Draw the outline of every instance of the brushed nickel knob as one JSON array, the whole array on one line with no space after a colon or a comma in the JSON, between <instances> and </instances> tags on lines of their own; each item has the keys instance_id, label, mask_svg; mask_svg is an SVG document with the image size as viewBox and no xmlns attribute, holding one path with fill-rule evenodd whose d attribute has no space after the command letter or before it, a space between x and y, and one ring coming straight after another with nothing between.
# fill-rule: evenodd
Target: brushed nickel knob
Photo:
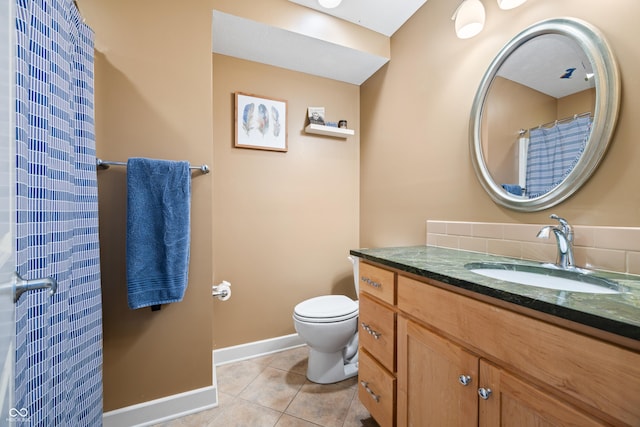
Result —
<instances>
[{"instance_id":1,"label":"brushed nickel knob","mask_svg":"<svg viewBox=\"0 0 640 427\"><path fill-rule=\"evenodd\" d=\"M492 390L488 388L483 388L483 387L478 389L478 393L481 398L485 400L489 399L492 393Z\"/></svg>"},{"instance_id":2,"label":"brushed nickel knob","mask_svg":"<svg viewBox=\"0 0 640 427\"><path fill-rule=\"evenodd\" d=\"M466 386L470 384L472 380L472 378L468 375L461 374L458 379L460 384L461 384L464 386Z\"/></svg>"}]
</instances>

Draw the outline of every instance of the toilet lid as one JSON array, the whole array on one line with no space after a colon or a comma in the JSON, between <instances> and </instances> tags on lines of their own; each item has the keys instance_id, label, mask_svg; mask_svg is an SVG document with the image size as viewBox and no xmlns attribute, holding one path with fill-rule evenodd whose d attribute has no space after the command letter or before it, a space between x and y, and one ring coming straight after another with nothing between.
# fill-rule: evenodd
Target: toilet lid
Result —
<instances>
[{"instance_id":1,"label":"toilet lid","mask_svg":"<svg viewBox=\"0 0 640 427\"><path fill-rule=\"evenodd\" d=\"M302 320L312 322L334 322L340 320L345 320L358 315L358 303L343 295L327 295L308 299L296 305L294 311L294 315Z\"/></svg>"}]
</instances>

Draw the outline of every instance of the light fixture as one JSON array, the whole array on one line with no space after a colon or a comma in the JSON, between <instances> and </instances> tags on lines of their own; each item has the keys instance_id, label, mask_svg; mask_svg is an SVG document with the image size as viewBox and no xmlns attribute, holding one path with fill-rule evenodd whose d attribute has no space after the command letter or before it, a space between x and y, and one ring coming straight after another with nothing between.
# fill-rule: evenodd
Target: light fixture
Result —
<instances>
[{"instance_id":1,"label":"light fixture","mask_svg":"<svg viewBox=\"0 0 640 427\"><path fill-rule=\"evenodd\" d=\"M521 5L527 1L525 0L497 0L498 5L500 9L507 10L515 8Z\"/></svg>"},{"instance_id":2,"label":"light fixture","mask_svg":"<svg viewBox=\"0 0 640 427\"><path fill-rule=\"evenodd\" d=\"M455 22L455 31L458 38L465 39L473 37L482 31L485 21L485 10L483 5L480 0L463 0L452 16L452 18Z\"/></svg>"},{"instance_id":3,"label":"light fixture","mask_svg":"<svg viewBox=\"0 0 640 427\"><path fill-rule=\"evenodd\" d=\"M342 0L318 0L319 5L322 7L329 9L339 6Z\"/></svg>"}]
</instances>

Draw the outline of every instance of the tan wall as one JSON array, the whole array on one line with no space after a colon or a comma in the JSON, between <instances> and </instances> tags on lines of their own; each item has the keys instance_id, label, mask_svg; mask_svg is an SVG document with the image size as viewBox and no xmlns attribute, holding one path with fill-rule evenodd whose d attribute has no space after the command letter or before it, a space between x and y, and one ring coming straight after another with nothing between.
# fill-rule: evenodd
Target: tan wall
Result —
<instances>
[{"instance_id":1,"label":"tan wall","mask_svg":"<svg viewBox=\"0 0 640 427\"><path fill-rule=\"evenodd\" d=\"M227 280L232 283L232 298L225 302L216 302L214 309L214 349L294 333L292 317L294 305L309 297L331 293L339 293L355 297L350 263L346 260L350 249L358 246L359 132L359 86L348 84L220 55L213 55L214 121L214 159L213 178L214 228L213 257L216 282ZM288 153L233 148L234 120L233 95L235 91L288 100ZM325 106L327 120L347 119L349 127L357 134L345 140L303 133L308 106Z\"/></svg>"},{"instance_id":2,"label":"tan wall","mask_svg":"<svg viewBox=\"0 0 640 427\"><path fill-rule=\"evenodd\" d=\"M282 21L287 15L295 22L315 12L292 3L273 0L263 2L200 0L190 1L187 7L177 2L81 0L79 4L83 16L96 33L96 122L98 156L111 161L137 156L190 160L194 164L207 163L213 168L211 174L193 176L191 264L189 286L184 301L163 307L160 312L128 309L126 301L125 262L125 168L113 168L99 173L104 332L104 407L106 411L212 384L211 350L217 348L294 333L291 317L294 304L308 297L328 293L341 293L354 296L348 250L358 246L359 186L359 87L351 85L211 54L211 12L213 8L258 20L261 9L269 19ZM233 148L233 93L239 91L288 100L288 153ZM303 134L307 106L326 106L328 119L346 119L356 135L345 140ZM371 52L388 55L388 42L361 30L349 32L343 21L332 19L330 27L351 40L353 47L370 42ZM233 298L225 303L210 298L210 286L223 280L232 281Z\"/></svg>"},{"instance_id":3,"label":"tan wall","mask_svg":"<svg viewBox=\"0 0 640 427\"><path fill-rule=\"evenodd\" d=\"M501 11L494 1L484 1L487 17L484 32L468 41L456 38L451 17L455 5L445 0L429 0L391 39L391 62L361 86L361 246L368 247L412 244L424 244L425 220L547 223L549 213L555 212L567 218L574 224L612 226L638 226L640 222L640 193L635 189L640 179L640 146L636 141L640 128L640 102L640 82L632 77L638 73L640 62L634 40L639 33L635 18L640 15L640 3L632 0L620 1L615 7L599 2L536 0L510 11ZM579 192L557 207L536 213L519 213L497 206L484 192L474 174L469 154L468 133L469 116L474 95L485 70L502 46L523 28L544 19L571 15L586 20L600 28L612 46L621 70L623 93L619 122L611 147L598 170Z\"/></svg>"},{"instance_id":4,"label":"tan wall","mask_svg":"<svg viewBox=\"0 0 640 427\"><path fill-rule=\"evenodd\" d=\"M558 99L557 118L560 119L573 116L575 114L579 114L585 112L589 112L593 113L595 109L596 92L595 89L588 89L583 91Z\"/></svg>"},{"instance_id":5,"label":"tan wall","mask_svg":"<svg viewBox=\"0 0 640 427\"><path fill-rule=\"evenodd\" d=\"M104 300L104 367L105 411L211 384L211 349L292 333L291 312L295 303L307 297L327 292L352 294L350 267L345 258L350 247L424 243L425 219L544 223L549 212L530 214L516 213L496 206L482 191L474 175L468 153L467 130L471 102L484 69L505 42L525 26L548 17L571 15L586 19L602 29L611 42L621 67L624 92L620 121L613 145L598 172L580 192L555 210L577 224L638 226L640 201L634 187L640 172L632 163L640 157L640 147L633 142L640 129L634 118L640 116L640 83L631 80L640 63L636 54L634 17L640 13L640 5L634 0L622 0L616 9L596 2L536 0L513 11L501 12L493 2L485 2L488 23L482 35L470 40L456 39L450 18L454 7L448 0L430 0L391 40L391 62L360 88L350 85L211 54L211 9L247 17L299 21L311 11L285 1L192 0L187 7L177 2L79 0L81 12L96 33L96 123L98 155L109 161L144 156L210 163L213 174L193 178L192 253L189 288L184 302L167 306L159 312L126 308L124 272L124 169L113 168L99 175L102 267ZM279 153L233 148L233 95L236 90L289 100L289 153ZM357 135L341 141L302 133L307 106L325 105L328 117L347 119ZM210 300L210 285L223 280L233 282L233 298L225 303ZM345 35L346 26L334 22L328 27L355 46L372 36L359 30ZM384 42L373 37L371 52L385 51Z\"/></svg>"},{"instance_id":6,"label":"tan wall","mask_svg":"<svg viewBox=\"0 0 640 427\"><path fill-rule=\"evenodd\" d=\"M138 156L191 161L192 165L213 162L211 113L211 1L193 0L186 9L178 2L81 0L79 4L81 12L96 34L95 82L97 155L103 159L121 161ZM211 338L213 304L209 296L212 277L212 175L195 174L192 181L191 256L188 287L183 301L165 306L160 311L152 312L148 309L129 310L126 298L125 245L126 169L121 167L113 167L98 173L104 334L104 407L106 411L193 389L212 385Z\"/></svg>"},{"instance_id":7,"label":"tan wall","mask_svg":"<svg viewBox=\"0 0 640 427\"><path fill-rule=\"evenodd\" d=\"M514 184L518 182L518 141L520 129L527 129L556 119L557 102L556 98L549 96L525 86L501 77L496 77L486 103L486 112L483 116L486 132L483 136L483 152L485 156L485 161L496 183Z\"/></svg>"}]
</instances>

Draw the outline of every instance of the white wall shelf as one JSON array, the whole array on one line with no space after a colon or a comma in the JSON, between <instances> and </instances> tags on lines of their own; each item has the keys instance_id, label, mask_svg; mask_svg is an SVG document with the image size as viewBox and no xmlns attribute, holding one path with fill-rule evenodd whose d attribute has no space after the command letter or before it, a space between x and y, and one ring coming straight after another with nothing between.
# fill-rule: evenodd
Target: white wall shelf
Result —
<instances>
[{"instance_id":1,"label":"white wall shelf","mask_svg":"<svg viewBox=\"0 0 640 427\"><path fill-rule=\"evenodd\" d=\"M307 133L343 138L346 138L355 134L355 131L351 129L341 128L329 126L314 124L310 124L306 126L305 131Z\"/></svg>"}]
</instances>

